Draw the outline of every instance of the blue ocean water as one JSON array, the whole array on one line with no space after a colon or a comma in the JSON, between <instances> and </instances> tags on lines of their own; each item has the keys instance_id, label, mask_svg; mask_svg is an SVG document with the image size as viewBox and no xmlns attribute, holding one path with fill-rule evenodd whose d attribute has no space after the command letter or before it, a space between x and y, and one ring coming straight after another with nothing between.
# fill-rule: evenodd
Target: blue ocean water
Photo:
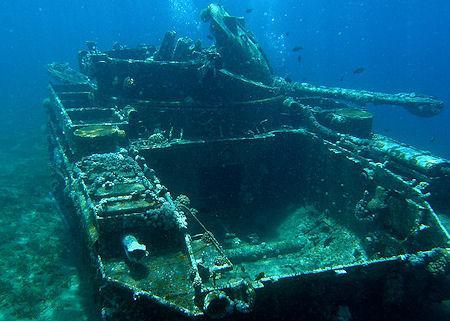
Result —
<instances>
[{"instance_id":1,"label":"blue ocean water","mask_svg":"<svg viewBox=\"0 0 450 321\"><path fill-rule=\"evenodd\" d=\"M64 264L68 268L55 279L66 280L75 274L67 260L68 254L55 245L56 256L49 259L45 268L36 263L46 246L26 232L30 230L27 224L33 224L37 234L40 223L44 232L63 235L60 218L53 215L48 207L51 202L45 135L45 118L41 103L46 94L48 80L45 65L53 61L68 62L76 67L76 55L86 40L96 41L99 48L109 49L115 41L131 46L142 43L159 44L166 30L176 30L178 35L201 39L206 44L210 44L208 26L199 20L199 12L211 1L201 0L93 0L53 1L1 0L0 8L0 182L3 187L0 207L2 231L11 242L21 236L24 243L14 249L2 245L0 255L11 260L3 260L2 267L4 274L0 286L0 319L50 319L49 315L63 317L63 312L42 312L45 301L58 296L56 290L42 297L40 287L58 286L55 280L29 279L30 265L37 264L31 272L48 271L52 264ZM446 102L446 107L442 113L432 118L419 118L398 107L388 106L366 106L375 116L375 131L432 152L440 156L450 158L450 139L448 102L450 102L450 2L446 0L423 1L417 0L374 1L284 0L225 0L220 1L232 14L245 16L249 27L267 54L276 74L309 83L388 92L415 92L435 96ZM29 303L37 308L22 315L11 307L22 294L5 280L12 277L20 279L19 286L35 286L35 297L29 297ZM15 262L28 254L29 265L20 270L14 269ZM364 72L353 74L354 68L364 68ZM13 292L17 295L12 299L3 295ZM300 46L304 49L296 51L291 50Z\"/></svg>"},{"instance_id":2,"label":"blue ocean water","mask_svg":"<svg viewBox=\"0 0 450 321\"><path fill-rule=\"evenodd\" d=\"M361 1L290 0L282 1L268 0L238 1L221 1L233 14L246 16L248 24L267 53L276 73L289 76L294 79L319 84L393 92L410 91L432 95L450 102L449 84L450 80L449 39L450 2L443 0L437 0L430 3L417 0L378 1ZM157 44L167 29L177 30L179 34L201 39L207 43L208 26L199 21L198 14L209 2L201 0L113 1L44 1L5 1L0 2L0 56L2 75L0 82L3 119L24 116L16 111L25 110L28 117L40 115L39 101L45 96L47 77L44 64L54 61L70 62L75 65L76 53L83 45L85 40L96 40L100 48L109 48L114 41L130 45L145 43ZM375 114L375 129L440 155L450 157L448 121L450 115L447 108L440 116L429 119L416 118L397 108L380 106L371 109ZM299 53L290 51L294 46L303 46L301 64L297 58ZM365 73L353 75L351 71L360 66L365 67Z\"/></svg>"}]
</instances>

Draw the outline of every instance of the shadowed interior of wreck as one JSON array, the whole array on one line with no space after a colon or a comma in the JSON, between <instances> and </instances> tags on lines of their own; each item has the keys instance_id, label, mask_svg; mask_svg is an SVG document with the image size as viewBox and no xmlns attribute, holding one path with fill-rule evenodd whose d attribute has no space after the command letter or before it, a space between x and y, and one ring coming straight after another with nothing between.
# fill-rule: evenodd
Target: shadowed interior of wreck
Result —
<instances>
[{"instance_id":1,"label":"shadowed interior of wreck","mask_svg":"<svg viewBox=\"0 0 450 321\"><path fill-rule=\"evenodd\" d=\"M198 211L197 216L207 228L211 230L230 254L232 262L266 260L271 257L270 262L261 263L254 271L265 272L274 268L280 273L278 260L289 268L283 273L296 273L321 268L370 260L427 249L445 244L438 240L424 236L418 237L414 234L419 225L433 220L415 202L400 195L388 196L396 205L397 212L390 211L375 213L366 213L367 217L362 217L357 208L366 193L372 195L372 203L381 202L376 196L382 185L378 177L368 177L363 165L329 151L313 137L304 133L287 131L267 134L255 139L228 140L174 145L169 148L154 148L142 151L150 166L158 172L162 181L175 195L184 194L190 198L192 206ZM294 264L283 263L283 255L291 256L297 252ZM278 242L285 242L283 250L271 251L270 246ZM239 248L252 254L245 258L237 253ZM196 233L196 225L193 221L189 226L191 235ZM396 221L392 218L403 210L402 220ZM312 252L317 256L314 261L309 257ZM309 260L308 264L301 263Z\"/></svg>"}]
</instances>

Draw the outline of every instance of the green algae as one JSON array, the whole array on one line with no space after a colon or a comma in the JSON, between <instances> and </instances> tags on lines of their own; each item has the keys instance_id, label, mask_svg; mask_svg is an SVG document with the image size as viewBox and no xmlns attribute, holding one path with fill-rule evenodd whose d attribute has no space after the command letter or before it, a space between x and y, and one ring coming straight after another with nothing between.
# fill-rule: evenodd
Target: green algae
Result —
<instances>
[{"instance_id":1,"label":"green algae","mask_svg":"<svg viewBox=\"0 0 450 321\"><path fill-rule=\"evenodd\" d=\"M343 109L340 109L335 112L341 116L356 119L365 119L369 118L369 119L373 117L371 113L367 111L356 108L347 108Z\"/></svg>"},{"instance_id":2,"label":"green algae","mask_svg":"<svg viewBox=\"0 0 450 321\"><path fill-rule=\"evenodd\" d=\"M93 139L99 137L105 137L114 136L121 137L121 138L125 137L125 131L121 130L116 126L108 125L89 125L81 128L79 128L74 131L74 135L83 138L88 138Z\"/></svg>"}]
</instances>

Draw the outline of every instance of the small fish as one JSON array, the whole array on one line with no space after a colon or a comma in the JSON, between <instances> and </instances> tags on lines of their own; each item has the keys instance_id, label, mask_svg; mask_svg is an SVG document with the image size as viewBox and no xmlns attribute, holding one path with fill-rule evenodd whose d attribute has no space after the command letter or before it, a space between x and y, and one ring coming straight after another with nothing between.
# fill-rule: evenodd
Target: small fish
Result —
<instances>
[{"instance_id":1,"label":"small fish","mask_svg":"<svg viewBox=\"0 0 450 321\"><path fill-rule=\"evenodd\" d=\"M253 12L253 8L248 8L244 11L247 13L249 13Z\"/></svg>"},{"instance_id":2,"label":"small fish","mask_svg":"<svg viewBox=\"0 0 450 321\"><path fill-rule=\"evenodd\" d=\"M364 72L365 70L365 68L363 67L357 67L359 68L356 68L353 70L353 74L360 74Z\"/></svg>"},{"instance_id":3,"label":"small fish","mask_svg":"<svg viewBox=\"0 0 450 321\"><path fill-rule=\"evenodd\" d=\"M290 32L285 32L284 36L285 35L287 38L290 34Z\"/></svg>"},{"instance_id":4,"label":"small fish","mask_svg":"<svg viewBox=\"0 0 450 321\"><path fill-rule=\"evenodd\" d=\"M297 59L298 63L301 63L302 61L302 57L299 55Z\"/></svg>"},{"instance_id":5,"label":"small fish","mask_svg":"<svg viewBox=\"0 0 450 321\"><path fill-rule=\"evenodd\" d=\"M214 37L212 35L208 34L206 37L210 40L214 40Z\"/></svg>"},{"instance_id":6,"label":"small fish","mask_svg":"<svg viewBox=\"0 0 450 321\"><path fill-rule=\"evenodd\" d=\"M293 48L292 49L293 52L297 52L303 49L303 47L301 46L296 46Z\"/></svg>"},{"instance_id":7,"label":"small fish","mask_svg":"<svg viewBox=\"0 0 450 321\"><path fill-rule=\"evenodd\" d=\"M344 76L340 77L339 81L342 82L344 81Z\"/></svg>"},{"instance_id":8,"label":"small fish","mask_svg":"<svg viewBox=\"0 0 450 321\"><path fill-rule=\"evenodd\" d=\"M290 76L286 76L284 79L286 82L291 83L293 81L291 77Z\"/></svg>"},{"instance_id":9,"label":"small fish","mask_svg":"<svg viewBox=\"0 0 450 321\"><path fill-rule=\"evenodd\" d=\"M260 280L266 276L265 273L266 272L259 272L255 277L256 278L253 280L258 281Z\"/></svg>"},{"instance_id":10,"label":"small fish","mask_svg":"<svg viewBox=\"0 0 450 321\"><path fill-rule=\"evenodd\" d=\"M430 144L431 143L435 142L436 138L435 137L431 137L429 140Z\"/></svg>"}]
</instances>

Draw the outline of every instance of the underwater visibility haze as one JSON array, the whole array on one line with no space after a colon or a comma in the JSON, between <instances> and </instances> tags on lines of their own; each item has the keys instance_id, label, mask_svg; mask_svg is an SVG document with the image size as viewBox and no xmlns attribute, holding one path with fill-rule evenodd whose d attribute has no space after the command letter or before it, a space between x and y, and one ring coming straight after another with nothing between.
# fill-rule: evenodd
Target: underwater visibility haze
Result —
<instances>
[{"instance_id":1,"label":"underwater visibility haze","mask_svg":"<svg viewBox=\"0 0 450 321\"><path fill-rule=\"evenodd\" d=\"M448 320L450 316L450 262L448 230L450 226L450 139L448 103L450 99L450 2L442 0L427 2L416 0L376 1L224 0L214 4L207 0L99 1L4 0L0 4L0 287L0 320L200 320L221 319L244 320L404 320Z\"/></svg>"}]
</instances>

